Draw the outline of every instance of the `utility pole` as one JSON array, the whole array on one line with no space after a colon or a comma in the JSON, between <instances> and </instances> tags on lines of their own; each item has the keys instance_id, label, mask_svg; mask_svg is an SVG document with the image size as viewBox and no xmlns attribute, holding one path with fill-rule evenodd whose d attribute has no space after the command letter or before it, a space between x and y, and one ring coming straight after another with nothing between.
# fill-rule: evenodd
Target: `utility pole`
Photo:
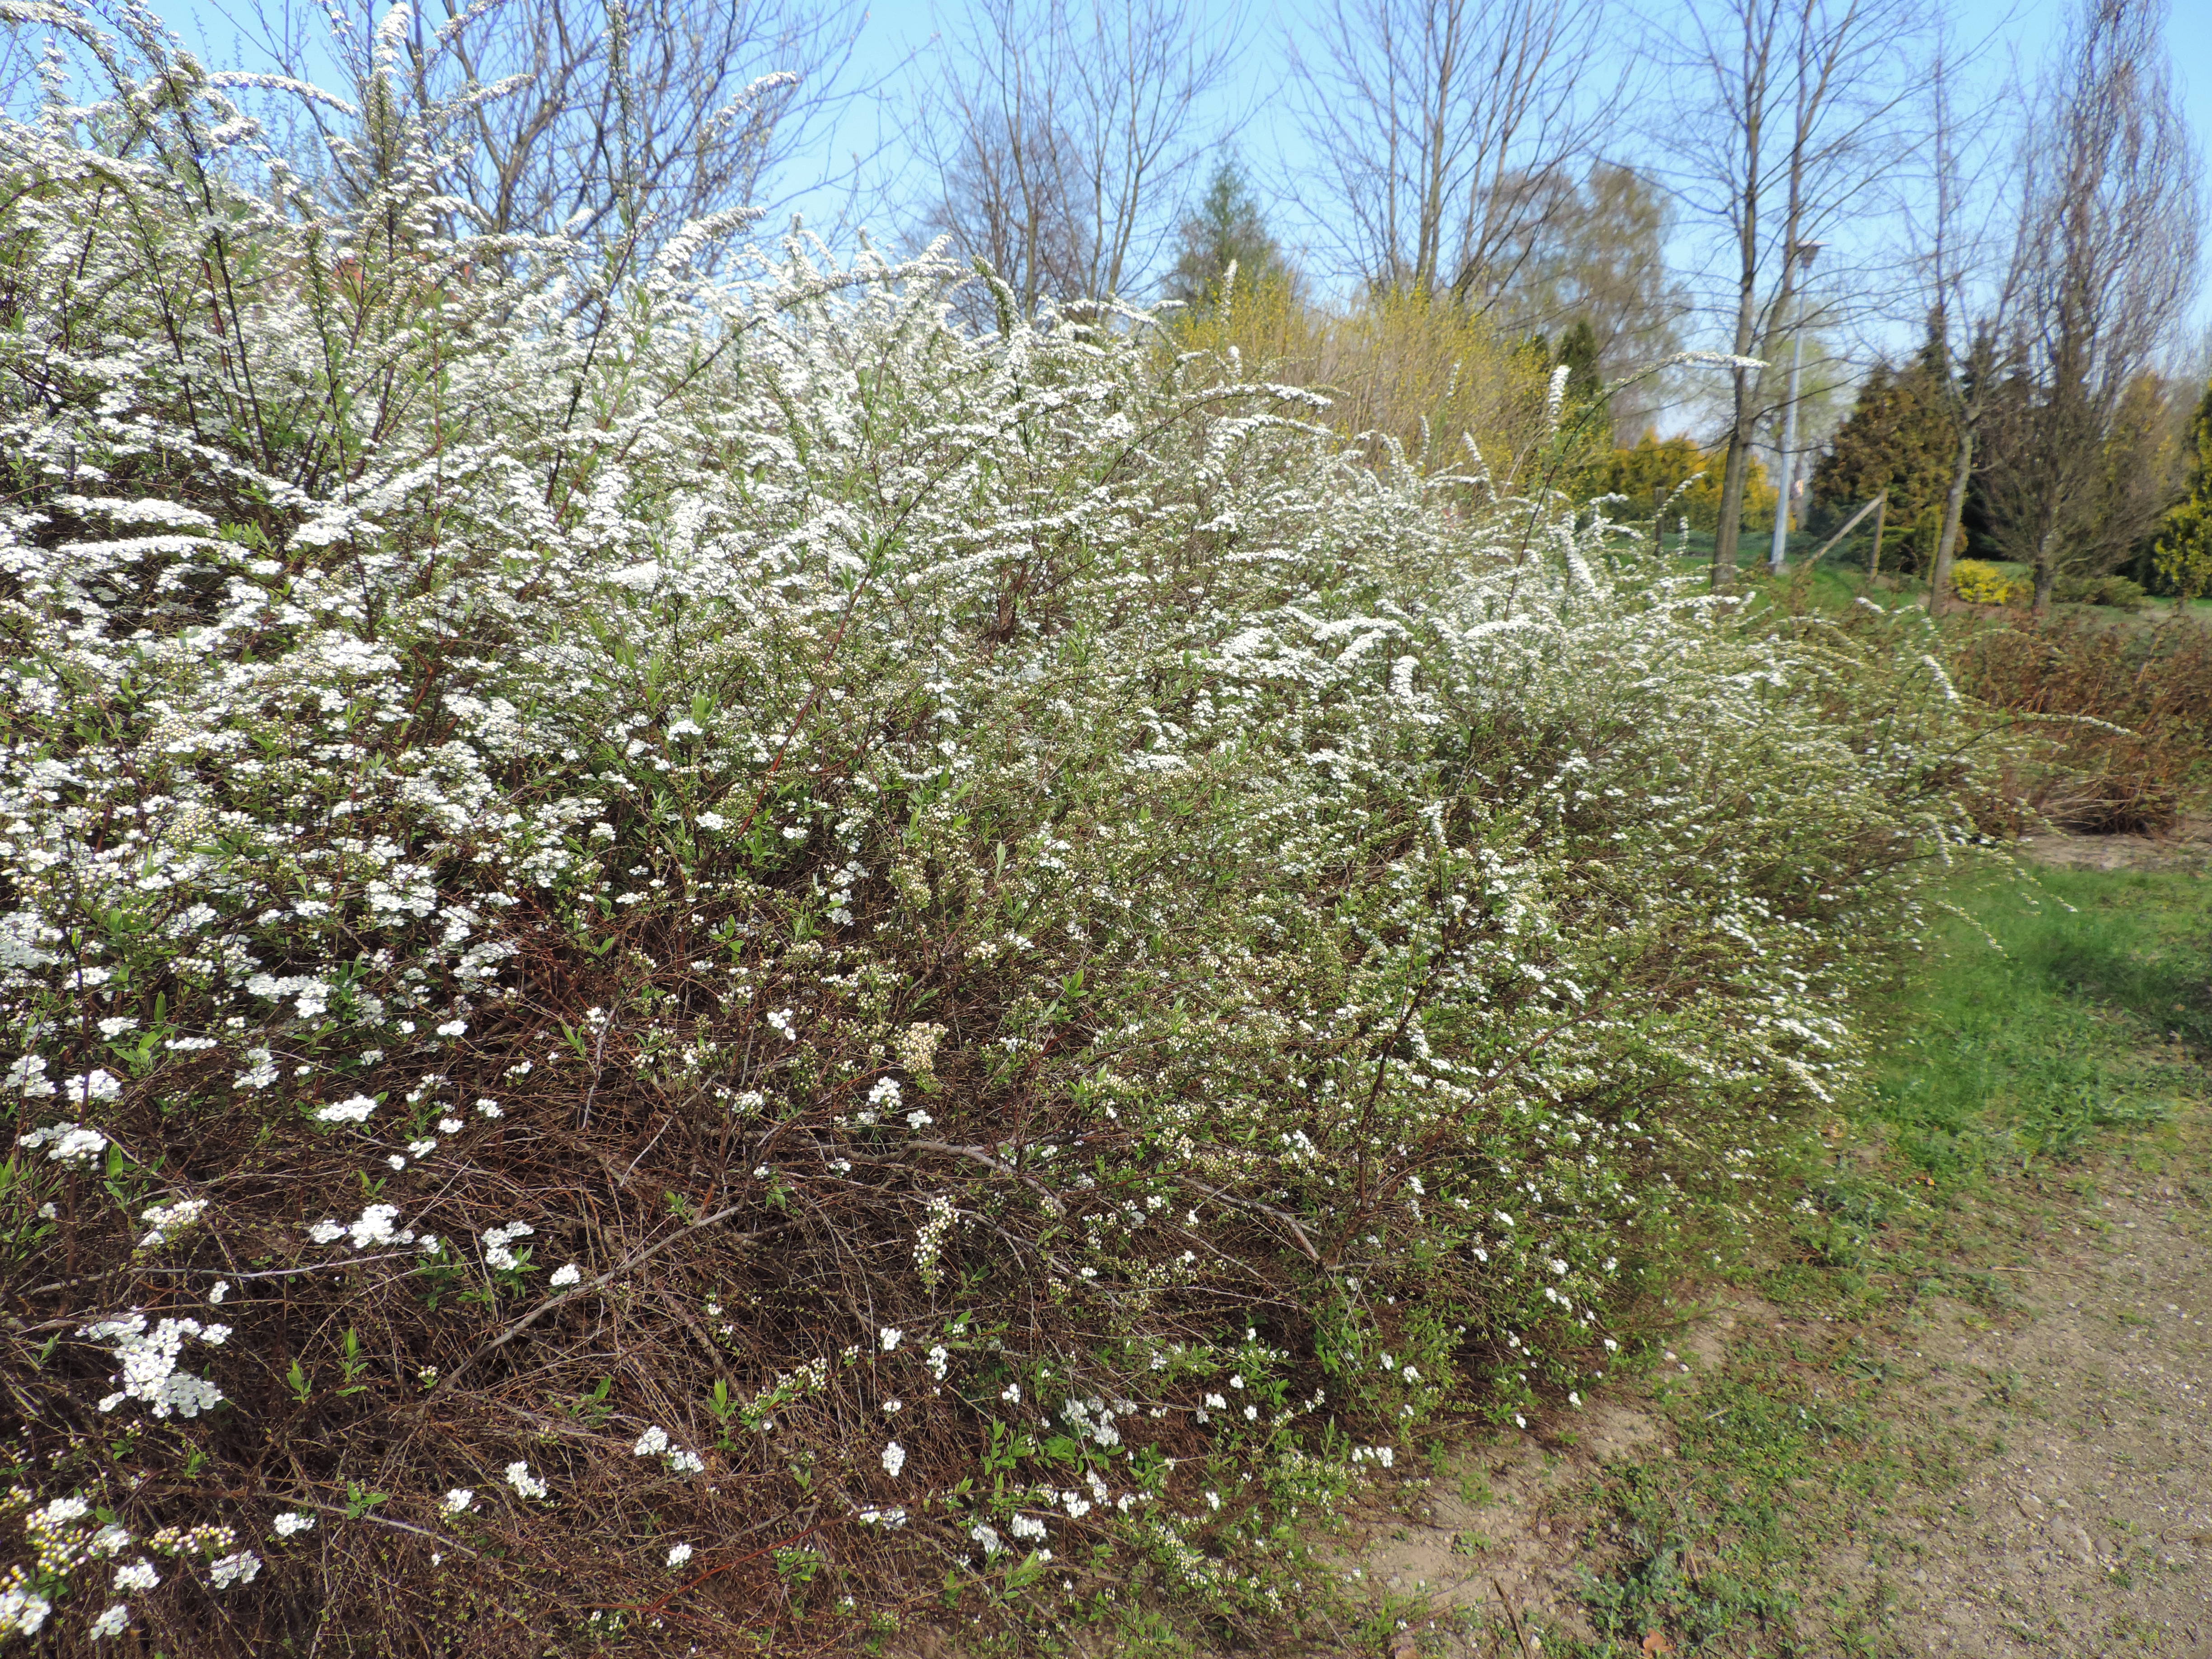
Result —
<instances>
[{"instance_id":1,"label":"utility pole","mask_svg":"<svg viewBox=\"0 0 2212 1659\"><path fill-rule=\"evenodd\" d=\"M1785 565L1794 456L1796 447L1802 337L1803 307L1802 288L1796 290L1796 305L1793 325L1793 352L1786 406L1784 435L1778 459L1778 503L1770 557L1771 570L1778 573ZM1796 261L1800 273L1808 270L1822 243L1800 241L1789 249L1787 258ZM1790 290L1790 274L1785 268L1784 290Z\"/></svg>"}]
</instances>

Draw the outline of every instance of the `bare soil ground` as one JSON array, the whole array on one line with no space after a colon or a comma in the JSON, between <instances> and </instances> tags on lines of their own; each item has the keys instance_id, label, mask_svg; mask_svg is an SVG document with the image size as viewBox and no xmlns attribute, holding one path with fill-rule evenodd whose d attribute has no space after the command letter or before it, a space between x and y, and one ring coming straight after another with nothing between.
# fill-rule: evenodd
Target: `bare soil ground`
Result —
<instances>
[{"instance_id":1,"label":"bare soil ground","mask_svg":"<svg viewBox=\"0 0 2212 1659\"><path fill-rule=\"evenodd\" d=\"M1942 1656L2065 1659L2136 1653L2212 1659L2212 1116L2199 1104L2164 1130L1949 1234L1917 1291L1875 1320L1782 1310L1743 1297L1708 1307L1657 1370L1575 1419L1465 1448L1356 1522L1335 1558L1370 1593L1391 1648L1448 1656L1662 1654ZM1803 1547L1794 1595L1762 1602L1726 1558L1728 1524L1707 1544L1638 1535L1633 1522L1690 1486L1690 1458L1741 1540L1763 1528L1765 1563L1796 1533ZM2174 838L2043 836L2027 851L2046 863L2106 868L2209 868L2206 823ZM1746 1423L1740 1440L1725 1439L1732 1412Z\"/></svg>"}]
</instances>

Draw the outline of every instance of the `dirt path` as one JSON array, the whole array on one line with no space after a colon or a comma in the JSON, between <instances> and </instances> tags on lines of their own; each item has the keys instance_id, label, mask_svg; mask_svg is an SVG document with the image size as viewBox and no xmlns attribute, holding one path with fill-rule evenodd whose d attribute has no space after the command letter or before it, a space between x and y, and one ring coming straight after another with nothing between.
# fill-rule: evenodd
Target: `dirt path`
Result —
<instances>
[{"instance_id":1,"label":"dirt path","mask_svg":"<svg viewBox=\"0 0 2212 1659\"><path fill-rule=\"evenodd\" d=\"M1786 1639L1748 1624L1700 1650L1662 1637L1652 1653L1988 1656L1988 1659L2094 1659L2130 1652L2212 1659L2212 1174L2199 1136L2183 1168L2159 1176L2114 1169L2122 1184L2021 1247L1988 1276L2003 1287L1970 1301L1933 1293L1879 1344L1832 1320L1787 1318L1757 1303L1716 1314L1680 1346L1671 1400L1646 1391L1595 1407L1569 1434L1519 1435L1469 1451L1399 1510L1368 1512L1346 1558L1376 1592L1402 1605L1407 1632L1425 1652L1464 1656L1514 1650L1500 1615L1509 1601L1530 1631L1553 1632L1553 1645L1603 1650L1585 1607L1589 1573L1619 1572L1618 1524L1595 1490L1601 1475L1688 1455L1679 1432L1732 1366L1788 1351L1814 1376L1835 1370L1841 1355L1885 1375L1872 1407L1887 1462L1915 1471L1841 1522L1846 1538L1818 1553ZM1833 1527L1839 1516L1808 1497L1808 1528Z\"/></svg>"},{"instance_id":2,"label":"dirt path","mask_svg":"<svg viewBox=\"0 0 2212 1659\"><path fill-rule=\"evenodd\" d=\"M2202 1190L2166 1177L2115 1190L2088 1218L2103 1223L2101 1236L2079 1225L2047 1267L2022 1275L2019 1316L1994 1329L1950 1305L1936 1310L1897 1383L1933 1422L1947 1422L1989 1449L1957 1488L1907 1504L1886 1530L1897 1548L1838 1552L1822 1576L1846 1584L1888 1575L1899 1598L1888 1627L1900 1653L2064 1656L2147 1652L2212 1659L2212 1242Z\"/></svg>"}]
</instances>

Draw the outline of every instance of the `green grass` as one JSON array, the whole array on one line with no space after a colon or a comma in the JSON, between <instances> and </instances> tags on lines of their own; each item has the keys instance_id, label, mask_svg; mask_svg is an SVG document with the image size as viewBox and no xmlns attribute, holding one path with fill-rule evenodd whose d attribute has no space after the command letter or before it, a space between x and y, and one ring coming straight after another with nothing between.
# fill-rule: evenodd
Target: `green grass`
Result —
<instances>
[{"instance_id":1,"label":"green grass","mask_svg":"<svg viewBox=\"0 0 2212 1659\"><path fill-rule=\"evenodd\" d=\"M1812 598L1817 605L1844 605L1870 589L1865 568L1867 539L1856 531L1850 539L1817 564ZM2065 603L2054 607L2061 614L2080 613L2118 624L2146 627L2172 619L2176 609L2171 598L2154 598L2140 611ZM1886 541L1881 586L1877 596L1886 603L1926 593L1926 582L1918 576L1897 570L1893 544ZM1771 532L1747 531L1739 546L1739 580L1753 586L1765 581ZM1687 553L1677 556L1677 568L1692 574L1711 565L1713 539L1711 532L1692 531ZM1793 570L1820 550L1827 537L1793 532L1787 549ZM2212 598L2195 599L2186 608L2186 614L2201 623L2212 627ZM1996 568L2015 581L2027 581L2033 574L2030 566L1996 561ZM1670 532L1666 544L1670 554L1675 553L1680 539Z\"/></svg>"},{"instance_id":2,"label":"green grass","mask_svg":"<svg viewBox=\"0 0 2212 1659\"><path fill-rule=\"evenodd\" d=\"M1988 884L1968 894L1930 972L1899 1000L1893 1036L1866 1107L1909 1167L1947 1184L1971 1180L1994 1167L2074 1158L2099 1127L2144 1125L2168 1117L2193 1079L2172 1045L2212 1049L2212 975L2207 969L2207 939L2212 937L2212 884L2194 874L2045 871L2029 884Z\"/></svg>"},{"instance_id":3,"label":"green grass","mask_svg":"<svg viewBox=\"0 0 2212 1659\"><path fill-rule=\"evenodd\" d=\"M1680 1653L1780 1656L1876 1651L1892 1571L1884 1516L1956 1484L1962 1430L1916 1421L1884 1358L1899 1325L1933 1288L1992 1311L2008 1302L1990 1260L2019 1242L2016 1218L2085 1175L2088 1158L2134 1144L2192 1098L2212 1037L2212 880L2196 874L2081 872L1973 880L1954 893L1960 912L1924 966L1896 992L1884 1054L1844 1127L1849 1146L1810 1153L1799 1177L1813 1215L1791 1212L1791 1232L1725 1294L1755 1294L1796 1316L1791 1331L1747 1330L1710 1376L1655 1364L1651 1388L1677 1452L1609 1467L1583 1495L1591 1571L1583 1598L1595 1642L1550 1632L1544 1651L1576 1659L1630 1659L1656 1631ZM1856 1589L1822 1595L1812 1577L1822 1556L1847 1545L1864 1550L1869 1569Z\"/></svg>"}]
</instances>

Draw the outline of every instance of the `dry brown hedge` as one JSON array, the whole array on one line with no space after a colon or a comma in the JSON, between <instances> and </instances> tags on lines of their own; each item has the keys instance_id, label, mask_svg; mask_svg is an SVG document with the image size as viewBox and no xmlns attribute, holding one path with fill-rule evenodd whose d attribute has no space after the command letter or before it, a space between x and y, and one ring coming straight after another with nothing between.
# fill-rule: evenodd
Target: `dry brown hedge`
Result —
<instances>
[{"instance_id":1,"label":"dry brown hedge","mask_svg":"<svg viewBox=\"0 0 2212 1659\"><path fill-rule=\"evenodd\" d=\"M2158 833L2170 830L2212 782L2212 632L2191 617L2172 617L2148 626L2132 620L2067 617L2043 622L2020 616L1975 629L1955 648L1953 668L1960 689L1998 711L2021 717L2022 733L2031 738L2002 780L2003 793L2030 812L2062 829L2087 833Z\"/></svg>"}]
</instances>

